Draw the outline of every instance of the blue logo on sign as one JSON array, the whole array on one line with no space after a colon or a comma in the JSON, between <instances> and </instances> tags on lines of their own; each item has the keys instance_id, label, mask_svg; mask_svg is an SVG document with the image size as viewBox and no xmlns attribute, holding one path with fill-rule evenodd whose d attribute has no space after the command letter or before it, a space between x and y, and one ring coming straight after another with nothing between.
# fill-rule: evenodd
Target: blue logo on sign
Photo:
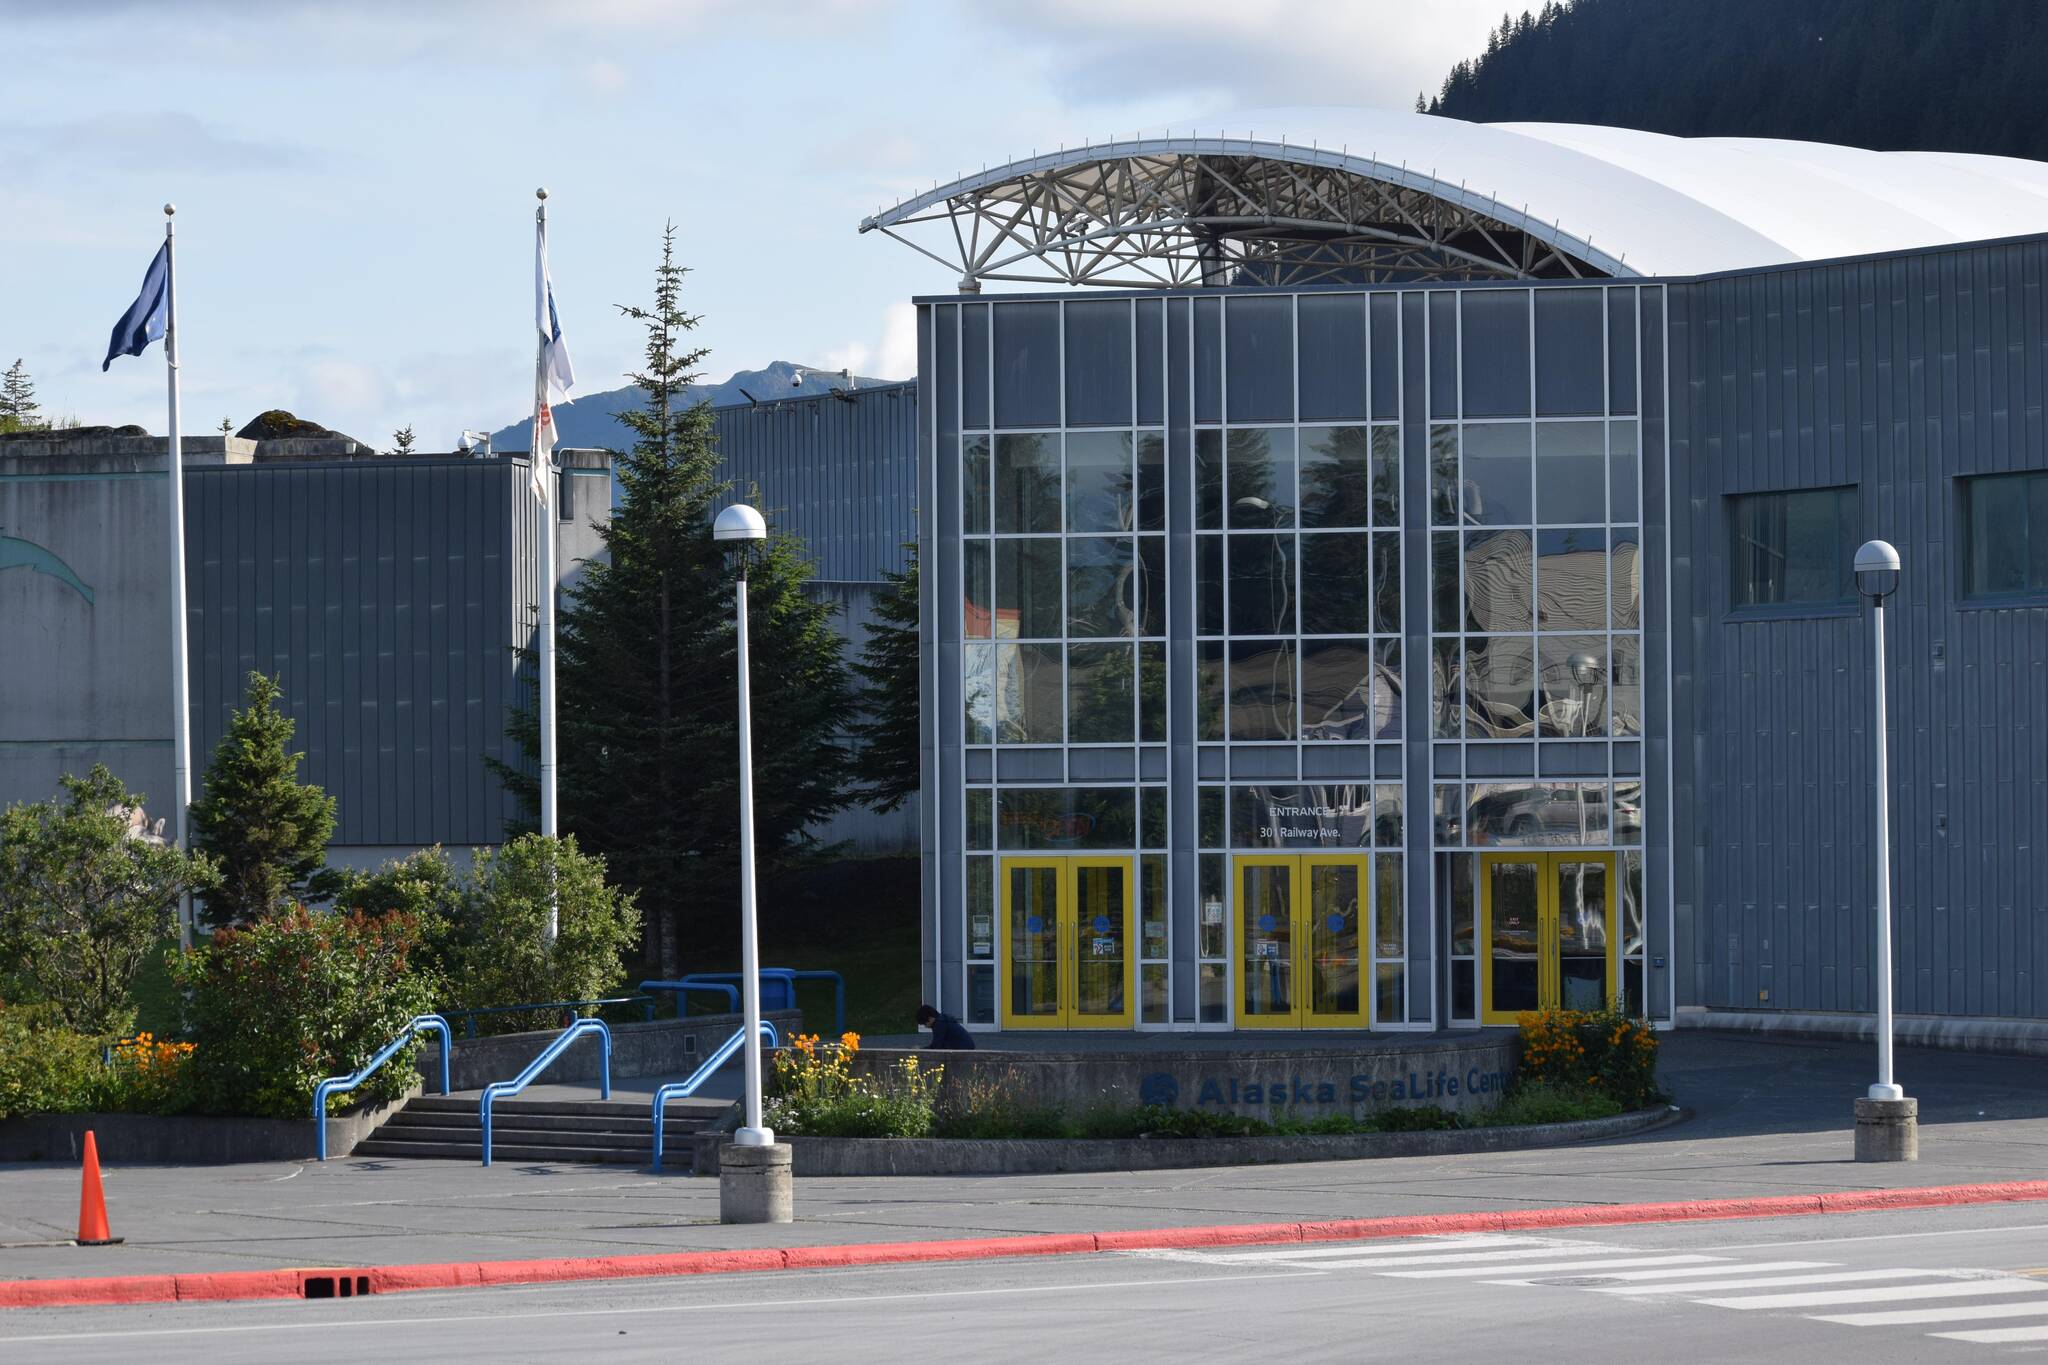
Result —
<instances>
[{"instance_id":1,"label":"blue logo on sign","mask_svg":"<svg viewBox=\"0 0 2048 1365\"><path fill-rule=\"evenodd\" d=\"M1043 920L1041 916L1033 915L1026 918L1025 927L1028 933L1037 934L1043 931Z\"/></svg>"},{"instance_id":2,"label":"blue logo on sign","mask_svg":"<svg viewBox=\"0 0 2048 1365\"><path fill-rule=\"evenodd\" d=\"M1272 932L1276 927L1277 922L1274 916L1270 914L1262 914L1257 923L1261 932Z\"/></svg>"},{"instance_id":3,"label":"blue logo on sign","mask_svg":"<svg viewBox=\"0 0 2048 1365\"><path fill-rule=\"evenodd\" d=\"M1111 919L1105 915L1097 915L1092 922L1092 927L1097 934L1107 934L1111 929Z\"/></svg>"},{"instance_id":4,"label":"blue logo on sign","mask_svg":"<svg viewBox=\"0 0 2048 1365\"><path fill-rule=\"evenodd\" d=\"M1343 931L1345 924L1345 917L1339 913L1332 913L1327 917L1326 924L1329 931L1333 933L1339 933Z\"/></svg>"},{"instance_id":5,"label":"blue logo on sign","mask_svg":"<svg viewBox=\"0 0 2048 1365\"><path fill-rule=\"evenodd\" d=\"M1170 1107L1176 1104L1180 1093L1177 1080L1169 1073L1152 1073L1143 1077L1140 1082L1139 1098L1142 1105L1149 1106Z\"/></svg>"}]
</instances>

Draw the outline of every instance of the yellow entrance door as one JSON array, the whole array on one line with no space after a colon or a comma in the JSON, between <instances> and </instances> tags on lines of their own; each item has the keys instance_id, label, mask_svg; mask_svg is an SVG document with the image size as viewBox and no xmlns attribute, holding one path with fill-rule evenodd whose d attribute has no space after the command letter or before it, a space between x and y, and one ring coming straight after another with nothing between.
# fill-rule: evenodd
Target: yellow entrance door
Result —
<instances>
[{"instance_id":1,"label":"yellow entrance door","mask_svg":"<svg viewBox=\"0 0 2048 1365\"><path fill-rule=\"evenodd\" d=\"M1243 1027L1308 1028L1367 1026L1364 947L1369 941L1371 883L1368 854L1264 854L1239 857L1236 864L1234 932L1239 980L1238 1024Z\"/></svg>"},{"instance_id":2,"label":"yellow entrance door","mask_svg":"<svg viewBox=\"0 0 2048 1365\"><path fill-rule=\"evenodd\" d=\"M1613 853L1527 853L1484 854L1481 872L1481 1018L1487 1024L1514 1024L1522 1013L1546 1008L1597 1009L1616 998L1617 962L1613 904L1615 861Z\"/></svg>"},{"instance_id":3,"label":"yellow entrance door","mask_svg":"<svg viewBox=\"0 0 2048 1365\"><path fill-rule=\"evenodd\" d=\"M1001 871L1000 950L1004 965L1003 1022L1006 1028L1112 1028L1132 1025L1134 1000L1134 956L1130 937L1134 898L1132 858L1112 857L1028 857L1003 859Z\"/></svg>"}]
</instances>

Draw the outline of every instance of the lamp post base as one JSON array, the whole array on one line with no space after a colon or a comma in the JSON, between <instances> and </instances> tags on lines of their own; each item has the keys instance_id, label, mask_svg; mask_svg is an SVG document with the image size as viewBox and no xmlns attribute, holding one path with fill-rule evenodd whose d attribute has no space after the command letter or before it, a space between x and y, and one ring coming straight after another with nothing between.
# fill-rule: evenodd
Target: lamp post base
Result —
<instances>
[{"instance_id":1,"label":"lamp post base","mask_svg":"<svg viewBox=\"0 0 2048 1365\"><path fill-rule=\"evenodd\" d=\"M765 1127L756 1128L743 1126L735 1130L733 1140L735 1145L750 1147L763 1147L773 1145L775 1140L773 1130Z\"/></svg>"},{"instance_id":2,"label":"lamp post base","mask_svg":"<svg viewBox=\"0 0 2048 1365\"><path fill-rule=\"evenodd\" d=\"M1901 1098L1859 1098L1854 1102L1855 1122L1854 1159L1858 1162L1909 1162L1918 1160L1917 1099Z\"/></svg>"},{"instance_id":3,"label":"lamp post base","mask_svg":"<svg viewBox=\"0 0 2048 1365\"><path fill-rule=\"evenodd\" d=\"M788 1144L748 1146L735 1143L721 1148L719 1168L721 1222L729 1224L766 1223L789 1223L793 1221L793 1183L792 1150Z\"/></svg>"}]
</instances>

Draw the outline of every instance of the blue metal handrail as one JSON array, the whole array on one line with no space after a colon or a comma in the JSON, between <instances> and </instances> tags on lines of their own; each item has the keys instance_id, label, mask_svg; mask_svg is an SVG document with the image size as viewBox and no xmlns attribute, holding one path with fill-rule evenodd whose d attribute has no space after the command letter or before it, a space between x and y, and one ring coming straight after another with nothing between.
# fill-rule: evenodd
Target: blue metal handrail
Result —
<instances>
[{"instance_id":1,"label":"blue metal handrail","mask_svg":"<svg viewBox=\"0 0 2048 1365\"><path fill-rule=\"evenodd\" d=\"M634 987L637 992L647 994L656 991L669 991L674 992L677 1018L683 1018L686 1012L685 994L690 991L708 992L722 995L731 1013L738 1013L740 1009L739 991L735 986L692 979L676 980L643 980Z\"/></svg>"},{"instance_id":2,"label":"blue metal handrail","mask_svg":"<svg viewBox=\"0 0 2048 1365\"><path fill-rule=\"evenodd\" d=\"M501 1095L508 1097L519 1094L579 1037L593 1031L599 1035L602 1047L601 1098L608 1100L611 1094L611 1078L610 1074L612 1043L609 1027L600 1019L588 1017L577 1019L565 1029L513 1080L490 1083L484 1088L480 1103L482 1165L492 1165L492 1125L494 1100Z\"/></svg>"},{"instance_id":3,"label":"blue metal handrail","mask_svg":"<svg viewBox=\"0 0 2048 1365\"><path fill-rule=\"evenodd\" d=\"M651 995L514 1004L459 1010L445 1010L441 1012L447 1018L465 1021L465 1038L476 1038L476 1019L480 1016L513 1013L522 1013L634 1004L640 1005L645 1019L652 1022L655 1014L656 1002Z\"/></svg>"},{"instance_id":4,"label":"blue metal handrail","mask_svg":"<svg viewBox=\"0 0 2048 1365\"><path fill-rule=\"evenodd\" d=\"M664 1111L666 1103L673 1099L689 1097L740 1049L747 1033L743 1028L730 1035L685 1081L667 1083L657 1088L652 1099L652 1119L653 1137L652 1166L658 1170L662 1167L664 1150ZM760 1033L770 1047L779 1047L779 1037L773 1023L764 1020L759 1024Z\"/></svg>"},{"instance_id":5,"label":"blue metal handrail","mask_svg":"<svg viewBox=\"0 0 2048 1365\"><path fill-rule=\"evenodd\" d=\"M326 1104L330 1095L350 1092L388 1061L421 1030L431 1030L439 1033L440 1093L446 1095L450 1090L450 1058L451 1030L448 1021L439 1014L415 1015L400 1035L375 1055L371 1061L352 1075L323 1080L315 1088L312 1110L317 1136L317 1159L327 1160Z\"/></svg>"},{"instance_id":6,"label":"blue metal handrail","mask_svg":"<svg viewBox=\"0 0 2048 1365\"><path fill-rule=\"evenodd\" d=\"M778 975L785 976L792 982L829 980L834 984L835 998L835 1033L844 1033L846 1018L846 990L843 976L836 971L822 970L803 970L776 968L761 968L761 976ZM707 973L692 973L684 977L683 981L692 985L715 983L743 983L743 974L739 972L711 972Z\"/></svg>"}]
</instances>

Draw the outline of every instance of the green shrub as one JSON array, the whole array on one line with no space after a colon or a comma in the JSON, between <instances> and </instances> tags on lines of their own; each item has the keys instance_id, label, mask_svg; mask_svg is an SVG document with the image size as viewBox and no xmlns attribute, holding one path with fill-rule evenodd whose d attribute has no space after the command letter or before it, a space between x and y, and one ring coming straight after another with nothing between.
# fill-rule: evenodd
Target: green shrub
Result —
<instances>
[{"instance_id":1,"label":"green shrub","mask_svg":"<svg viewBox=\"0 0 2048 1365\"><path fill-rule=\"evenodd\" d=\"M1488 1126L1508 1126L1567 1122L1610 1117L1624 1112L1624 1106L1611 1095L1585 1086L1576 1086L1554 1081L1536 1081L1520 1085L1495 1109L1484 1117Z\"/></svg>"},{"instance_id":2,"label":"green shrub","mask_svg":"<svg viewBox=\"0 0 2048 1365\"><path fill-rule=\"evenodd\" d=\"M1375 1111L1368 1119L1371 1131L1390 1132L1429 1131L1462 1127L1465 1121L1461 1115L1433 1106L1402 1106Z\"/></svg>"},{"instance_id":3,"label":"green shrub","mask_svg":"<svg viewBox=\"0 0 2048 1365\"><path fill-rule=\"evenodd\" d=\"M57 1010L48 1006L0 1005L0 1120L22 1114L83 1112L92 1108L94 1089L101 1069L97 1046L92 1038L65 1027Z\"/></svg>"},{"instance_id":4,"label":"green shrub","mask_svg":"<svg viewBox=\"0 0 2048 1365\"><path fill-rule=\"evenodd\" d=\"M309 1114L312 1093L319 1080L352 1072L398 1034L412 1016L432 1008L439 984L416 961L421 925L410 915L315 914L299 906L271 918L215 934L209 943L175 958L172 978L189 993L186 1033L198 1046L190 1067L197 1105L203 1112L297 1118ZM400 1098L416 1079L412 1048L404 1049L359 1089L335 1104L371 1103Z\"/></svg>"},{"instance_id":5,"label":"green shrub","mask_svg":"<svg viewBox=\"0 0 2048 1365\"><path fill-rule=\"evenodd\" d=\"M775 1056L763 1121L777 1131L798 1135L844 1137L923 1137L931 1135L943 1067L924 1068L916 1056L905 1056L886 1075L854 1075L853 1060L859 1049L859 1036L850 1032L842 1035L839 1045L820 1047L817 1035L796 1035Z\"/></svg>"},{"instance_id":6,"label":"green shrub","mask_svg":"<svg viewBox=\"0 0 2048 1365\"><path fill-rule=\"evenodd\" d=\"M989 1077L985 1073L970 1072L934 1113L932 1136L963 1139L1037 1139L1069 1137L1071 1128L1063 1112L1053 1105L1020 1099L1014 1077Z\"/></svg>"}]
</instances>

